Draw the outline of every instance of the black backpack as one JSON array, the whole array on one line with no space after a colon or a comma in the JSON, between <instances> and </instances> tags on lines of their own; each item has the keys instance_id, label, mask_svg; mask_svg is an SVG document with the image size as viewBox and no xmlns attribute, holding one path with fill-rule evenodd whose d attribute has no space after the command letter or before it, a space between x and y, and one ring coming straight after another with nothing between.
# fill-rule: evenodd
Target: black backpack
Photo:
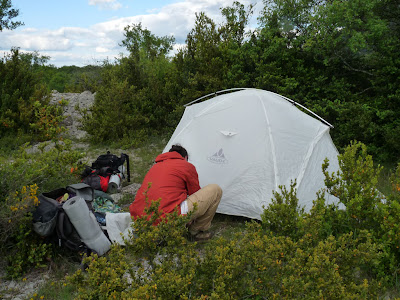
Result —
<instances>
[{"instance_id":1,"label":"black backpack","mask_svg":"<svg viewBox=\"0 0 400 300\"><path fill-rule=\"evenodd\" d=\"M114 172L120 172L119 167L123 166L126 161L127 167L127 179L129 183L130 181L130 172L129 157L127 154L121 153L120 157L110 153L110 151L107 151L107 154L100 155L92 164L91 168L94 170L106 170Z\"/></svg>"},{"instance_id":2,"label":"black backpack","mask_svg":"<svg viewBox=\"0 0 400 300\"><path fill-rule=\"evenodd\" d=\"M76 230L63 209L63 202L57 201L66 194L79 196L84 199L90 210L92 210L92 202L94 198L94 189L85 183L79 183L77 184L70 185L65 188L60 188L47 193L43 193L38 196L39 204L33 213L33 228L35 232L49 241L57 243L60 247L64 246L70 250L77 251L89 254L92 250L87 247L81 240Z\"/></svg>"},{"instance_id":3,"label":"black backpack","mask_svg":"<svg viewBox=\"0 0 400 300\"><path fill-rule=\"evenodd\" d=\"M130 182L130 170L129 157L127 154L121 153L120 157L110 153L108 150L106 154L101 155L92 163L91 167L87 166L81 175L82 182L83 182L91 186L97 190L107 191L106 187L108 183L109 177L114 174L118 174L122 173L122 179L124 178L124 174L123 167L126 161L127 182Z\"/></svg>"}]
</instances>

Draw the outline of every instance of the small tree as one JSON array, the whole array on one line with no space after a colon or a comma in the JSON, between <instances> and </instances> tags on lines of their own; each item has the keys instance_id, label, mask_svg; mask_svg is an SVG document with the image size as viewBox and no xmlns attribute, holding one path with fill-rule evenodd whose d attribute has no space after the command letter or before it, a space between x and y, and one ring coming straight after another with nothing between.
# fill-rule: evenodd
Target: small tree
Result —
<instances>
[{"instance_id":1,"label":"small tree","mask_svg":"<svg viewBox=\"0 0 400 300\"><path fill-rule=\"evenodd\" d=\"M0 33L3 29L7 29L11 30L14 29L19 26L24 25L22 22L18 21L13 21L11 20L19 15L19 10L17 9L12 8L11 0L0 0Z\"/></svg>"}]
</instances>

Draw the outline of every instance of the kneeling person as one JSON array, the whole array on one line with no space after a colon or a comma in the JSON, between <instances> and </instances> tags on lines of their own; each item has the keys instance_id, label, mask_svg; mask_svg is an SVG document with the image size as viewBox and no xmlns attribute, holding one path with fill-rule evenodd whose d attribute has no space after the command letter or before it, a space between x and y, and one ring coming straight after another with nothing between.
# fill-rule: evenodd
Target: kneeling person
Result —
<instances>
[{"instance_id":1,"label":"kneeling person","mask_svg":"<svg viewBox=\"0 0 400 300\"><path fill-rule=\"evenodd\" d=\"M208 239L212 234L206 231L211 227L211 223L222 196L222 189L216 184L212 184L208 185L203 188L199 186L198 174L194 165L188 162L188 154L185 148L179 145L173 145L169 152L158 155L153 166L146 175L142 184L136 195L134 202L130 206L130 213L134 218L144 215L144 210L146 206L145 193L148 188L147 194L149 201L155 200L161 198L159 209L163 218L167 213L172 213L178 206L178 213L185 214L194 210L195 203L197 203L197 208L191 218L189 229L190 233L198 240ZM151 186L149 190L148 185L151 181Z\"/></svg>"}]
</instances>

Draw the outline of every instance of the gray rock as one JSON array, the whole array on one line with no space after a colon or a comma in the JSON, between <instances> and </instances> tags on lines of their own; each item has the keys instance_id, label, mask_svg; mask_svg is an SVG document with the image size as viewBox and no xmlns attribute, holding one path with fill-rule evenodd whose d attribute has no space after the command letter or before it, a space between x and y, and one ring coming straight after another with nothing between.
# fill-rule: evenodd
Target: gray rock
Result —
<instances>
[{"instance_id":1,"label":"gray rock","mask_svg":"<svg viewBox=\"0 0 400 300\"><path fill-rule=\"evenodd\" d=\"M50 103L52 104L56 104L63 99L68 101L68 105L65 106L63 112L64 116L66 117L63 123L64 127L67 129L66 134L68 136L78 140L83 138L86 136L86 132L81 129L82 124L81 119L82 117L80 111L81 109L90 111L95 99L95 92L93 95L90 91L86 91L81 93L60 93L56 91L52 91Z\"/></svg>"}]
</instances>

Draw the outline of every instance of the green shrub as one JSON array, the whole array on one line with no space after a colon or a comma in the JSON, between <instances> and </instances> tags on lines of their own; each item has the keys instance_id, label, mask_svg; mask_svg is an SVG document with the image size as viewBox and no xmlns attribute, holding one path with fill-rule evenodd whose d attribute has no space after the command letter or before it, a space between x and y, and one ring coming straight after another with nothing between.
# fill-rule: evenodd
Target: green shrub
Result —
<instances>
[{"instance_id":1,"label":"green shrub","mask_svg":"<svg viewBox=\"0 0 400 300\"><path fill-rule=\"evenodd\" d=\"M45 57L39 57L38 53L30 54L20 53L19 49L13 47L10 54L0 60L0 126L0 133L4 134L8 132L14 133L19 131L30 132L30 123L35 122L34 103L38 102L43 105L48 104L49 99L47 89L40 82L40 76L34 70L39 64L43 64L46 59Z\"/></svg>"},{"instance_id":2,"label":"green shrub","mask_svg":"<svg viewBox=\"0 0 400 300\"><path fill-rule=\"evenodd\" d=\"M18 277L31 268L41 266L51 254L51 248L32 231L32 213L38 203L37 195L41 192L49 191L76 182L77 178L71 172L71 166L76 166L82 154L70 149L70 141L64 141L63 143L55 142L54 147L44 152L45 142L40 148L38 153L28 154L26 145L19 150L13 157L1 159L0 170L0 252L2 257L7 259L7 271L9 277Z\"/></svg>"},{"instance_id":3,"label":"green shrub","mask_svg":"<svg viewBox=\"0 0 400 300\"><path fill-rule=\"evenodd\" d=\"M20 225L17 232L12 236L13 246L6 248L7 253L7 265L6 270L8 278L17 278L34 268L46 267L49 260L53 253L53 248L51 244L45 244L32 230L31 221L31 215L27 214L26 222Z\"/></svg>"},{"instance_id":4,"label":"green shrub","mask_svg":"<svg viewBox=\"0 0 400 300\"><path fill-rule=\"evenodd\" d=\"M338 209L338 205L333 203L329 204L326 204L325 193L321 191L316 194L317 199L313 201L313 205L308 214L304 214L304 232L309 235L313 237L315 243L322 241L332 235L337 236L345 232L349 232L349 225L348 225L346 212L340 209Z\"/></svg>"},{"instance_id":5,"label":"green shrub","mask_svg":"<svg viewBox=\"0 0 400 300\"><path fill-rule=\"evenodd\" d=\"M375 167L371 156L367 154L367 150L365 145L359 142L352 142L345 150L343 154L339 156L339 162L340 170L335 174L328 174L327 169L328 164L326 161L323 166L323 171L325 175L325 183L329 193L337 197L346 208L346 213L349 218L350 230L363 229L372 229L377 230L382 220L382 195L377 188L379 174L382 169L379 165Z\"/></svg>"},{"instance_id":6,"label":"green shrub","mask_svg":"<svg viewBox=\"0 0 400 300\"><path fill-rule=\"evenodd\" d=\"M263 227L277 234L294 238L302 235L302 220L304 213L304 209L299 207L295 188L296 184L296 181L290 183L290 190L287 190L285 186L279 186L280 192L273 191L274 198L271 199L271 203L264 210L261 216Z\"/></svg>"},{"instance_id":7,"label":"green shrub","mask_svg":"<svg viewBox=\"0 0 400 300\"><path fill-rule=\"evenodd\" d=\"M38 153L28 153L27 149L29 145L27 144L20 148L18 152L10 159L4 160L0 167L0 202L16 191L21 190L22 186L37 184L41 191L51 190L60 186L64 186L78 180L71 172L71 167L77 166L79 160L83 157L83 153L70 150L71 142L66 140L62 143L57 143L50 149L45 151L45 146L52 146L45 142L41 145Z\"/></svg>"},{"instance_id":8,"label":"green shrub","mask_svg":"<svg viewBox=\"0 0 400 300\"><path fill-rule=\"evenodd\" d=\"M79 299L103 299L115 297L119 299L133 299L156 298L164 299L191 298L200 299L211 298L215 299L264 298L286 298L293 299L303 297L309 299L319 298L338 299L375 297L384 290L382 283L377 280L373 270L379 266L381 255L368 232L362 232L356 238L352 232L337 238L332 236L314 246L313 236L307 235L295 242L291 238L263 233L261 225L256 223L248 223L245 233L239 234L230 240L218 238L200 248L194 243L183 242L180 246L174 242L150 248L150 252L157 255L148 255L141 251L148 247L148 242L140 238L140 232L134 242L139 252L132 252L127 247L127 255L123 257L121 247L113 248L107 256L102 258L90 257L87 261L89 265L86 274L79 270L69 280L78 287ZM154 236L159 233L157 226L153 226L154 232ZM175 231L176 227L170 226L170 230Z\"/></svg>"},{"instance_id":9,"label":"green shrub","mask_svg":"<svg viewBox=\"0 0 400 300\"><path fill-rule=\"evenodd\" d=\"M34 121L30 125L37 137L41 141L46 141L50 140L54 142L57 142L61 136L61 134L65 132L65 128L60 125L65 118L63 115L63 107L67 105L68 102L63 99L56 105L43 105L40 101L35 101L33 105L33 109L35 117Z\"/></svg>"},{"instance_id":10,"label":"green shrub","mask_svg":"<svg viewBox=\"0 0 400 300\"><path fill-rule=\"evenodd\" d=\"M331 236L316 242L311 234L296 237L297 241L289 237L265 232L261 224L254 222L247 223L245 230L228 240L224 238L216 238L201 246L187 241L185 224L188 220L174 213L170 215L166 221L154 226L154 222L159 219L158 202L153 200L147 211L148 215L138 219L134 222L131 241L127 241L126 256L122 257L120 247L115 248L102 260L95 257L88 258L89 266L86 273L77 271L70 282L78 286L80 299L104 299L111 296L122 299L158 298L163 299L191 298L200 299L212 298L217 299L248 298L253 299L274 298L324 298L335 299L376 297L383 289L383 284L378 280L375 270L378 270L382 255L378 246L374 242L371 234L363 230L356 235L351 232L337 237ZM112 277L104 275L114 269L120 275Z\"/></svg>"},{"instance_id":11,"label":"green shrub","mask_svg":"<svg viewBox=\"0 0 400 300\"><path fill-rule=\"evenodd\" d=\"M32 216L31 212L39 203L37 196L38 186L35 184L27 187L22 187L22 190L16 192L3 202L0 202L0 250L6 257L8 265L6 269L8 277L19 277L25 272L34 267L40 267L46 259L51 256L51 247L41 241L39 237L32 232Z\"/></svg>"},{"instance_id":12,"label":"green shrub","mask_svg":"<svg viewBox=\"0 0 400 300\"><path fill-rule=\"evenodd\" d=\"M77 295L73 299L120 299L121 292L128 287L128 281L126 276L124 276L128 267L128 261L124 254L124 249L118 246L113 246L110 252L107 256L100 257L96 254L93 254L88 257L85 257L82 261L83 264L87 264L88 266L84 272L80 269L74 274L70 276L67 276L67 280L70 284L74 284L78 286Z\"/></svg>"}]
</instances>

